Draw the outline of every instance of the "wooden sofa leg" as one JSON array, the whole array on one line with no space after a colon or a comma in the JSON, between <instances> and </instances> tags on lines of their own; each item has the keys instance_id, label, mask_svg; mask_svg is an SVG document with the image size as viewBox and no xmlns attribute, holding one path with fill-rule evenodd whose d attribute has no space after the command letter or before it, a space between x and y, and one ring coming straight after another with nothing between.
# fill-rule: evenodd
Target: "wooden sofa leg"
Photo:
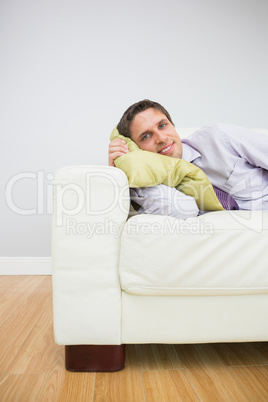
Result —
<instances>
[{"instance_id":1,"label":"wooden sofa leg","mask_svg":"<svg viewBox=\"0 0 268 402\"><path fill-rule=\"evenodd\" d=\"M68 371L77 372L109 372L118 371L124 368L125 364L125 345L69 345L65 347L65 366Z\"/></svg>"}]
</instances>

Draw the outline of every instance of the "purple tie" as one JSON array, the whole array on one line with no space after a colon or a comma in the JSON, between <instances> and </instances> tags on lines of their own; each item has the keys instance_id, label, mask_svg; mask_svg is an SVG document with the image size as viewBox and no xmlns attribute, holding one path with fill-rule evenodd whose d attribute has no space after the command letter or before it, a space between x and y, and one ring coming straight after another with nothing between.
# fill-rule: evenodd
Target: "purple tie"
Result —
<instances>
[{"instance_id":1,"label":"purple tie","mask_svg":"<svg viewBox=\"0 0 268 402\"><path fill-rule=\"evenodd\" d=\"M225 210L239 210L239 207L237 203L230 195L214 186L213 187L215 192L220 202Z\"/></svg>"}]
</instances>

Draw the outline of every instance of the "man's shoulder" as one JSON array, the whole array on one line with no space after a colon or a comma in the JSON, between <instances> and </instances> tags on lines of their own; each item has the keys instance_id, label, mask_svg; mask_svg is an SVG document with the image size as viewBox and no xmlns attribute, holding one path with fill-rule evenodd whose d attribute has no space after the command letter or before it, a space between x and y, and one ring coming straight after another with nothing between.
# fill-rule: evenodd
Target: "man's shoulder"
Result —
<instances>
[{"instance_id":1,"label":"man's shoulder","mask_svg":"<svg viewBox=\"0 0 268 402\"><path fill-rule=\"evenodd\" d=\"M205 126L199 129L186 139L183 139L182 142L188 145L196 150L203 153L205 149L206 150L214 148L225 147L231 147L232 138L228 133L233 131L232 127L234 126L228 124L219 122L211 125Z\"/></svg>"},{"instance_id":2,"label":"man's shoulder","mask_svg":"<svg viewBox=\"0 0 268 402\"><path fill-rule=\"evenodd\" d=\"M196 131L199 132L225 132L234 127L235 127L234 125L226 123L220 122L216 122L216 123L209 125L203 127Z\"/></svg>"},{"instance_id":3,"label":"man's shoulder","mask_svg":"<svg viewBox=\"0 0 268 402\"><path fill-rule=\"evenodd\" d=\"M218 122L211 125L208 125L198 129L187 138L183 138L182 142L187 144L197 149L206 145L221 144L228 146L232 146L233 142L237 140L240 136L243 130L240 126L226 123Z\"/></svg>"},{"instance_id":4,"label":"man's shoulder","mask_svg":"<svg viewBox=\"0 0 268 402\"><path fill-rule=\"evenodd\" d=\"M214 137L223 133L228 129L227 125L221 122L210 125L204 126L198 129L189 136L188 138L191 139L198 137L199 138L204 136L205 137L211 136Z\"/></svg>"},{"instance_id":5,"label":"man's shoulder","mask_svg":"<svg viewBox=\"0 0 268 402\"><path fill-rule=\"evenodd\" d=\"M210 138L214 139L219 137L226 138L233 134L232 133L238 131L236 130L240 127L232 124L218 122L211 125L208 125L201 128L195 131L189 138L202 138L200 137L206 138Z\"/></svg>"}]
</instances>

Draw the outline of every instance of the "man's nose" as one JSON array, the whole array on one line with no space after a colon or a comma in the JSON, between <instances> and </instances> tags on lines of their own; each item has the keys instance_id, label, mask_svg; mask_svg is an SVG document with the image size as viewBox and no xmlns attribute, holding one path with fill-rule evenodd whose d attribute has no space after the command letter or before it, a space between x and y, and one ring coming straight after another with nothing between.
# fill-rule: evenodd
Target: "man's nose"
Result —
<instances>
[{"instance_id":1,"label":"man's nose","mask_svg":"<svg viewBox=\"0 0 268 402\"><path fill-rule=\"evenodd\" d=\"M159 131L158 130L155 134L155 140L157 144L161 143L165 143L166 141L166 135L165 135Z\"/></svg>"}]
</instances>

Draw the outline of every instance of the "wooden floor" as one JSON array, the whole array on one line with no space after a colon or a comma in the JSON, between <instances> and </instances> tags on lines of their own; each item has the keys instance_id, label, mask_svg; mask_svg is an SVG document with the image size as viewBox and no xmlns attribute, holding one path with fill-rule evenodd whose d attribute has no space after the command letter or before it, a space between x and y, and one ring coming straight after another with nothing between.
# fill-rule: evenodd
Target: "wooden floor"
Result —
<instances>
[{"instance_id":1,"label":"wooden floor","mask_svg":"<svg viewBox=\"0 0 268 402\"><path fill-rule=\"evenodd\" d=\"M64 348L56 345L53 338L51 276L0 276L0 402L29 402L46 401L53 402L106 401L126 402L159 401L268 401L268 343L181 345L127 345L126 369L116 373L70 373L64 370Z\"/></svg>"}]
</instances>

